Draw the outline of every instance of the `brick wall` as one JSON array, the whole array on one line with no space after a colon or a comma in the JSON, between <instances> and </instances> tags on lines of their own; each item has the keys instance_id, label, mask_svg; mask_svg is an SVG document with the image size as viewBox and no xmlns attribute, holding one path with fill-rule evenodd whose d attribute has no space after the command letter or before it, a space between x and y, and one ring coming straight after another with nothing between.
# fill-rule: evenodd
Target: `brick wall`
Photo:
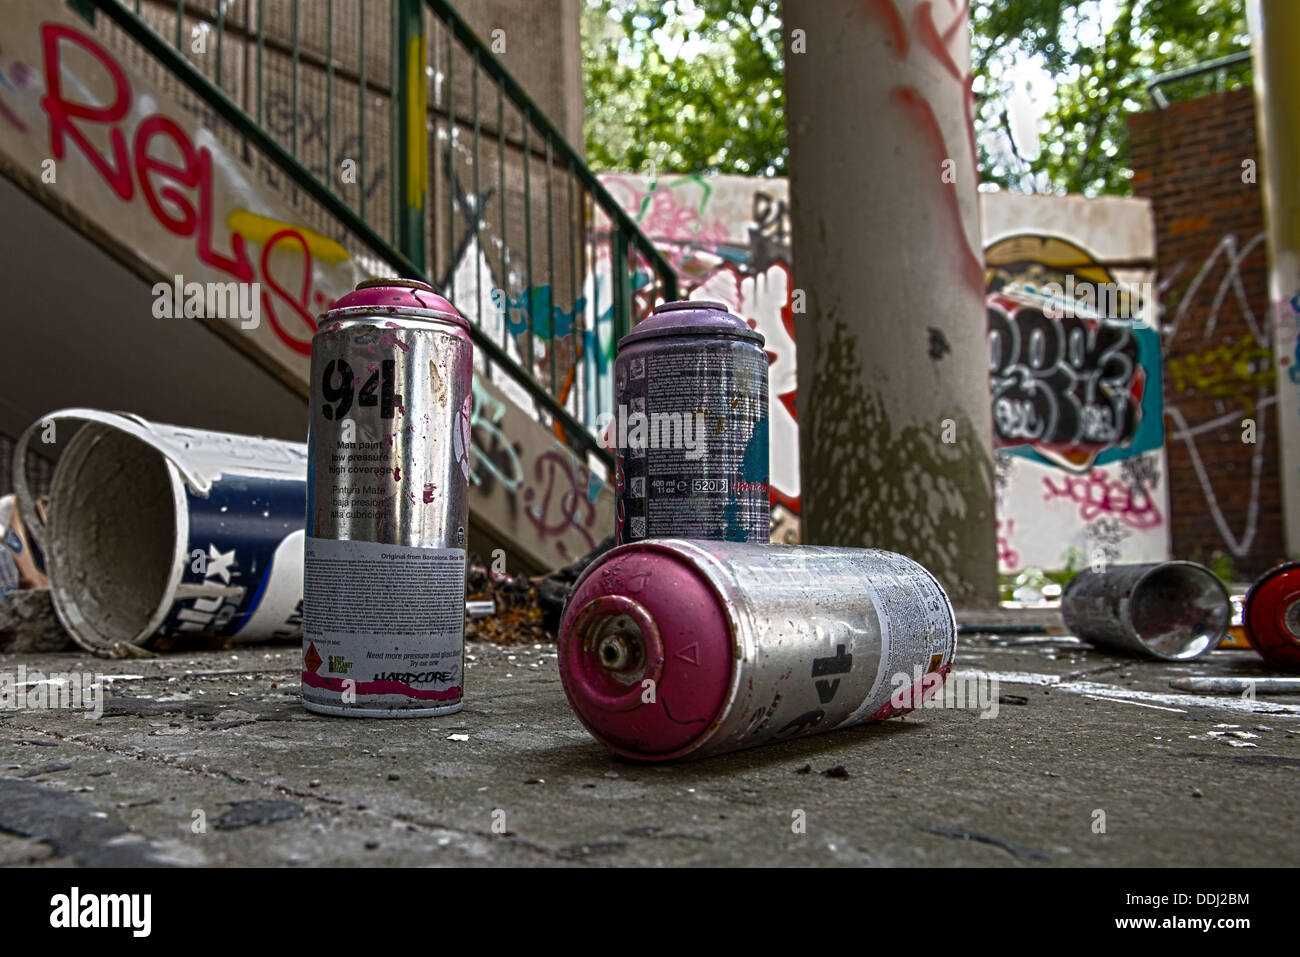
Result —
<instances>
[{"instance_id":1,"label":"brick wall","mask_svg":"<svg viewBox=\"0 0 1300 957\"><path fill-rule=\"evenodd\" d=\"M1221 555L1230 558L1239 579L1252 578L1283 557L1271 320L1267 296L1267 254L1259 185L1243 181L1243 160L1257 161L1254 92L1248 87L1187 101L1129 117L1134 194L1152 199L1157 231L1157 273L1164 331L1164 374L1172 556L1205 561ZM1255 422L1257 444L1243 442L1243 419Z\"/></svg>"}]
</instances>

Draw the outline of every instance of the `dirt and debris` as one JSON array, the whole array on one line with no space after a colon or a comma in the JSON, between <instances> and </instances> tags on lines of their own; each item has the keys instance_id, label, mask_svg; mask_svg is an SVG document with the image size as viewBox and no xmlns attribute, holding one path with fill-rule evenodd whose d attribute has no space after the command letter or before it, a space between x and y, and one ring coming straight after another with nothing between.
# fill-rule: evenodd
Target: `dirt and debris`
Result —
<instances>
[{"instance_id":1,"label":"dirt and debris","mask_svg":"<svg viewBox=\"0 0 1300 957\"><path fill-rule=\"evenodd\" d=\"M71 646L72 642L56 616L49 588L12 590L0 595L0 652L33 653L59 651Z\"/></svg>"},{"instance_id":2,"label":"dirt and debris","mask_svg":"<svg viewBox=\"0 0 1300 957\"><path fill-rule=\"evenodd\" d=\"M260 826L301 817L305 812L304 808L295 802L287 800L247 800L230 803L230 808L216 820L215 827L219 830L235 830L250 826Z\"/></svg>"},{"instance_id":3,"label":"dirt and debris","mask_svg":"<svg viewBox=\"0 0 1300 957\"><path fill-rule=\"evenodd\" d=\"M502 645L518 645L555 642L564 606L577 579L590 563L614 545L613 537L609 536L582 558L545 576L535 577L494 574L487 565L475 556L471 556L467 576L467 601L495 601L495 614L480 618L467 618L465 639L485 641Z\"/></svg>"}]
</instances>

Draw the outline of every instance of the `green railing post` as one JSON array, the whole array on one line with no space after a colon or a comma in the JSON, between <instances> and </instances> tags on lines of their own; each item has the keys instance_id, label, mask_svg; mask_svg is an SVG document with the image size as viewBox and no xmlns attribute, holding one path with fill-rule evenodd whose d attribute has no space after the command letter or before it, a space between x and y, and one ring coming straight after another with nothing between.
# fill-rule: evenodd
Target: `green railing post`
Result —
<instances>
[{"instance_id":1,"label":"green railing post","mask_svg":"<svg viewBox=\"0 0 1300 957\"><path fill-rule=\"evenodd\" d=\"M616 223L611 230L611 274L613 286L613 339L615 343L630 331L632 311L632 288L633 278L629 264L628 238Z\"/></svg>"},{"instance_id":2,"label":"green railing post","mask_svg":"<svg viewBox=\"0 0 1300 957\"><path fill-rule=\"evenodd\" d=\"M423 3L419 0L394 0L397 24L399 89L393 91L398 103L398 174L395 187L401 193L398 202L397 247L405 257L427 271L425 249L425 201L428 185L426 113L425 36L423 24Z\"/></svg>"}]
</instances>

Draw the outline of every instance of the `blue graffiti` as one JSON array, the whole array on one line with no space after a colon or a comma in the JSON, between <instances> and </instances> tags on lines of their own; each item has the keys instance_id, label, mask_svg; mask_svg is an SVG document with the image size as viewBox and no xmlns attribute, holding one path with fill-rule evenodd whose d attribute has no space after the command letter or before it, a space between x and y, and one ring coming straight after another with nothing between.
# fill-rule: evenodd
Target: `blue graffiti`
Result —
<instances>
[{"instance_id":1,"label":"blue graffiti","mask_svg":"<svg viewBox=\"0 0 1300 957\"><path fill-rule=\"evenodd\" d=\"M494 289L491 293L492 302L510 337L514 339L531 330L532 335L544 341L553 341L579 334L581 343L581 376L588 401L583 413L584 422L593 423L598 411L592 387L593 372L596 390L602 388L610 375L617 344L613 336L614 316L613 296L609 295L609 305L600 309L603 287L611 282L608 277L593 275L590 279L594 302L594 319L589 327L579 327L580 317L586 315L592 302L584 295L577 298L569 310L555 302L549 285L532 286L512 295L507 289ZM654 284L654 276L646 270L636 269L630 278L634 296Z\"/></svg>"}]
</instances>

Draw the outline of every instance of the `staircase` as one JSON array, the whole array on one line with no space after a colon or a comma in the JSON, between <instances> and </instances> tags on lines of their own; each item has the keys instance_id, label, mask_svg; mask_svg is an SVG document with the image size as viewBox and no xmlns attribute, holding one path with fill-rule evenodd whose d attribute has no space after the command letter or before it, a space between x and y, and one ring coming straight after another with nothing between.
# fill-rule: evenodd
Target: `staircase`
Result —
<instances>
[{"instance_id":1,"label":"staircase","mask_svg":"<svg viewBox=\"0 0 1300 957\"><path fill-rule=\"evenodd\" d=\"M27 209L21 191L64 223L32 222L33 235L66 249L56 231L71 227L96 249L60 266L75 273L83 262L89 298L118 295L128 315L105 317L153 353L158 385L184 387L187 367L233 385L220 396L174 396L174 403L140 409L137 377L99 368L103 327L82 326L75 285L45 284L21 303L69 317L64 369L82 369L104 404L186 424L283 434L306 398L309 341L316 316L363 277L402 275L430 281L470 319L476 349L470 546L483 554L504 547L515 571L556 567L584 553L611 528L610 456L594 439L597 418L611 409L613 345L654 302L677 295L675 274L497 54L530 41L529 18L548 15L528 3L474 0L479 20L502 22L483 39L443 0L205 0L201 2L71 0L11 7L0 25L0 170L11 181L0 193L0 211ZM205 315L186 326L150 316L139 289L184 281L259 283L261 318ZM30 419L57 405L74 383L36 383L0 404L0 431L11 431L18 406ZM574 64L530 56L523 62L542 92L553 100L552 80ZM242 406L232 391L275 415L222 413ZM23 259L22 240L11 237L13 259ZM101 258L123 271L110 280Z\"/></svg>"}]
</instances>

